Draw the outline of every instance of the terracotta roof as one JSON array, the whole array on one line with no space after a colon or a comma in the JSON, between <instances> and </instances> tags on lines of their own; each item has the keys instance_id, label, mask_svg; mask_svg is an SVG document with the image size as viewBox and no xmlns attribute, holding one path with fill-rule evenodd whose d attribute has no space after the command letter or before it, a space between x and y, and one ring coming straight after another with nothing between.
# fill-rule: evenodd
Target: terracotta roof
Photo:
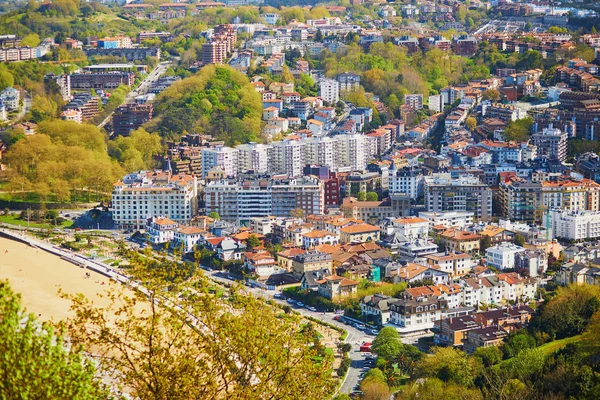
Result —
<instances>
[{"instance_id":1,"label":"terracotta roof","mask_svg":"<svg viewBox=\"0 0 600 400\"><path fill-rule=\"evenodd\" d=\"M341 232L351 234L374 232L378 231L381 229L379 227L364 223L361 224L351 225L340 229Z\"/></svg>"},{"instance_id":2,"label":"terracotta roof","mask_svg":"<svg viewBox=\"0 0 600 400\"><path fill-rule=\"evenodd\" d=\"M428 221L424 219L417 217L408 217L404 218L400 218L395 220L396 223L405 224L423 223L427 223Z\"/></svg>"},{"instance_id":3,"label":"terracotta roof","mask_svg":"<svg viewBox=\"0 0 600 400\"><path fill-rule=\"evenodd\" d=\"M182 234L200 234L205 233L207 232L199 228L191 226L183 226L178 229L178 232Z\"/></svg>"},{"instance_id":4,"label":"terracotta roof","mask_svg":"<svg viewBox=\"0 0 600 400\"><path fill-rule=\"evenodd\" d=\"M323 253L330 254L340 253L341 252L340 247L328 244L321 244L323 245L319 245L315 246L315 250L316 250Z\"/></svg>"},{"instance_id":5,"label":"terracotta roof","mask_svg":"<svg viewBox=\"0 0 600 400\"><path fill-rule=\"evenodd\" d=\"M309 238L323 238L329 236L335 236L335 234L331 232L322 230L313 230L313 231L302 234L302 236Z\"/></svg>"},{"instance_id":6,"label":"terracotta roof","mask_svg":"<svg viewBox=\"0 0 600 400\"><path fill-rule=\"evenodd\" d=\"M322 284L323 284L329 281L335 281L339 282L340 286L354 286L359 284L360 283L355 281L336 275L333 275L325 277L322 279L317 281L317 283Z\"/></svg>"},{"instance_id":7,"label":"terracotta roof","mask_svg":"<svg viewBox=\"0 0 600 400\"><path fill-rule=\"evenodd\" d=\"M152 222L154 223L161 226L172 225L176 225L177 223L166 217L158 217Z\"/></svg>"},{"instance_id":8,"label":"terracotta roof","mask_svg":"<svg viewBox=\"0 0 600 400\"><path fill-rule=\"evenodd\" d=\"M440 234L443 237L447 239L460 240L480 240L482 236L467 231L463 231L451 229L445 231Z\"/></svg>"},{"instance_id":9,"label":"terracotta roof","mask_svg":"<svg viewBox=\"0 0 600 400\"><path fill-rule=\"evenodd\" d=\"M279 256L287 258L292 258L296 256L297 255L305 253L305 250L304 250L300 248L296 248L294 247L295 248L290 248L286 250L277 253L278 255Z\"/></svg>"},{"instance_id":10,"label":"terracotta roof","mask_svg":"<svg viewBox=\"0 0 600 400\"><path fill-rule=\"evenodd\" d=\"M215 238L210 238L206 239L206 241L214 246L216 246L220 244L226 238L222 237L213 237Z\"/></svg>"}]
</instances>

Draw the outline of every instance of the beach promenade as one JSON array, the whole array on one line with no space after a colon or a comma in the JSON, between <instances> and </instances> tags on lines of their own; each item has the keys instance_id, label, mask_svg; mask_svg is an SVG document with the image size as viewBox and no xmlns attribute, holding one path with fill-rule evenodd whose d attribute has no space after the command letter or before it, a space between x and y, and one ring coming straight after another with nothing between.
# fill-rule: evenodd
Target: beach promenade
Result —
<instances>
[{"instance_id":1,"label":"beach promenade","mask_svg":"<svg viewBox=\"0 0 600 400\"><path fill-rule=\"evenodd\" d=\"M129 279L109 266L99 262L91 260L37 239L26 236L24 233L0 228L0 279L8 279L14 291L22 294L23 305L42 320L62 320L69 316L70 301L59 297L57 293L59 289L70 294L81 293L98 305L108 304L108 299L100 296L106 290L108 285L115 282L130 284ZM138 286L134 282L132 286Z\"/></svg>"}]
</instances>

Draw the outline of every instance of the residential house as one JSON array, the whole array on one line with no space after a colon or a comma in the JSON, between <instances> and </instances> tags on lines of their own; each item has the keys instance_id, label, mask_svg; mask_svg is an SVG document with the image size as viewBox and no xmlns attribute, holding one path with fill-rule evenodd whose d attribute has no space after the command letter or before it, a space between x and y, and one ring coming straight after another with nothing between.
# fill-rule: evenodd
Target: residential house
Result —
<instances>
[{"instance_id":1,"label":"residential house","mask_svg":"<svg viewBox=\"0 0 600 400\"><path fill-rule=\"evenodd\" d=\"M437 253L424 256L429 266L439 269L450 274L452 278L461 277L469 273L473 266L473 261L471 255L464 253Z\"/></svg>"},{"instance_id":2,"label":"residential house","mask_svg":"<svg viewBox=\"0 0 600 400\"><path fill-rule=\"evenodd\" d=\"M312 249L320 245L327 244L336 245L338 242L338 236L329 231L321 230L314 230L302 234L302 247L305 249Z\"/></svg>"},{"instance_id":3,"label":"residential house","mask_svg":"<svg viewBox=\"0 0 600 400\"><path fill-rule=\"evenodd\" d=\"M453 229L449 229L439 234L440 244L449 252L458 252L475 253L479 252L481 236L467 231Z\"/></svg>"},{"instance_id":4,"label":"residential house","mask_svg":"<svg viewBox=\"0 0 600 400\"><path fill-rule=\"evenodd\" d=\"M292 266L294 257L301 254L307 252L303 249L293 247L288 249L287 249L277 253L277 263L280 268L284 269L289 272L292 271Z\"/></svg>"},{"instance_id":5,"label":"residential house","mask_svg":"<svg viewBox=\"0 0 600 400\"><path fill-rule=\"evenodd\" d=\"M259 279L263 278L267 278L273 274L277 266L277 263L273 257L269 252L265 251L258 251L256 252L248 252L244 253L244 266L246 270L251 271L257 275L258 275Z\"/></svg>"},{"instance_id":6,"label":"residential house","mask_svg":"<svg viewBox=\"0 0 600 400\"><path fill-rule=\"evenodd\" d=\"M414 282L427 280L431 280L434 284L441 283L447 283L449 280L450 273L431 267L412 263L408 263L406 266L398 268L396 271L392 271L390 275L395 283L400 282Z\"/></svg>"},{"instance_id":7,"label":"residential house","mask_svg":"<svg viewBox=\"0 0 600 400\"><path fill-rule=\"evenodd\" d=\"M451 318L446 318L436 321L435 324L436 330L434 336L434 342L436 345L447 346L453 346L455 347L462 346L466 340L467 333L472 330L477 329L481 327L471 314L466 316L463 316Z\"/></svg>"},{"instance_id":8,"label":"residential house","mask_svg":"<svg viewBox=\"0 0 600 400\"><path fill-rule=\"evenodd\" d=\"M317 290L320 295L330 300L336 300L351 296L357 293L359 282L335 275L325 276L322 280L316 281L319 285Z\"/></svg>"},{"instance_id":9,"label":"residential house","mask_svg":"<svg viewBox=\"0 0 600 400\"><path fill-rule=\"evenodd\" d=\"M151 217L147 222L146 226L146 230L148 237L148 241L154 245L165 244L169 243L173 240L175 236L175 232L179 225L177 223L166 217Z\"/></svg>"},{"instance_id":10,"label":"residential house","mask_svg":"<svg viewBox=\"0 0 600 400\"><path fill-rule=\"evenodd\" d=\"M373 295L366 296L360 300L361 310L361 314L368 322L372 322L379 326L388 324L390 320L390 304L397 299L381 294L375 294Z\"/></svg>"},{"instance_id":11,"label":"residential house","mask_svg":"<svg viewBox=\"0 0 600 400\"><path fill-rule=\"evenodd\" d=\"M399 331L409 332L432 329L435 321L441 319L444 312L448 309L446 300L441 300L431 297L424 297L416 299L405 297L394 302L390 306L390 323L394 324L400 327Z\"/></svg>"},{"instance_id":12,"label":"residential house","mask_svg":"<svg viewBox=\"0 0 600 400\"><path fill-rule=\"evenodd\" d=\"M497 326L489 326L480 328L467 331L464 347L465 352L472 354L478 347L485 347L498 346L503 343L504 339L508 336L508 332Z\"/></svg>"},{"instance_id":13,"label":"residential house","mask_svg":"<svg viewBox=\"0 0 600 400\"><path fill-rule=\"evenodd\" d=\"M327 269L331 272L332 270L332 259L331 255L316 251L306 251L305 253L296 255L292 263L292 272L295 277L299 279L307 272L318 270Z\"/></svg>"},{"instance_id":14,"label":"residential house","mask_svg":"<svg viewBox=\"0 0 600 400\"><path fill-rule=\"evenodd\" d=\"M379 241L380 231L379 227L364 223L361 224L351 225L344 228L340 229L340 242L343 243Z\"/></svg>"},{"instance_id":15,"label":"residential house","mask_svg":"<svg viewBox=\"0 0 600 400\"><path fill-rule=\"evenodd\" d=\"M174 243L175 247L181 246L184 253L192 252L196 245L201 239L202 235L206 233L205 231L197 227L191 226L179 226L174 235Z\"/></svg>"}]
</instances>

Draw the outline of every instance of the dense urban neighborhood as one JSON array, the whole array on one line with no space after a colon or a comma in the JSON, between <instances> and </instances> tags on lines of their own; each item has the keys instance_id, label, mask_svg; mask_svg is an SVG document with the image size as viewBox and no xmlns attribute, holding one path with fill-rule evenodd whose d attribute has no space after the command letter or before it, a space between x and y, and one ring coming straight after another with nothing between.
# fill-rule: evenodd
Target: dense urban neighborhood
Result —
<instances>
[{"instance_id":1,"label":"dense urban neighborhood","mask_svg":"<svg viewBox=\"0 0 600 400\"><path fill-rule=\"evenodd\" d=\"M600 399L600 6L595 2L487 0L402 1L342 0L311 2L265 0L179 1L164 3L154 0L23 0L0 3L0 347L0 398L205 399L512 399Z\"/></svg>"}]
</instances>

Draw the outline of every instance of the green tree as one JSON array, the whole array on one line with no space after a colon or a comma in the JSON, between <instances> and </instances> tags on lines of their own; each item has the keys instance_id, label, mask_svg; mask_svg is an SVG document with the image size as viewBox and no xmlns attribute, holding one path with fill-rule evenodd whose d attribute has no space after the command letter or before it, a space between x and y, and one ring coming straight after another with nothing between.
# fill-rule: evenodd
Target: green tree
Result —
<instances>
[{"instance_id":1,"label":"green tree","mask_svg":"<svg viewBox=\"0 0 600 400\"><path fill-rule=\"evenodd\" d=\"M493 365L498 364L502 359L502 352L499 347L495 346L489 347L480 347L476 349L473 355L474 357L479 358L484 367L489 367Z\"/></svg>"},{"instance_id":2,"label":"green tree","mask_svg":"<svg viewBox=\"0 0 600 400\"><path fill-rule=\"evenodd\" d=\"M378 356L386 360L394 360L399 355L403 348L403 346L400 335L394 327L384 327L378 334L376 338L373 340L371 348L372 352Z\"/></svg>"},{"instance_id":3,"label":"green tree","mask_svg":"<svg viewBox=\"0 0 600 400\"><path fill-rule=\"evenodd\" d=\"M506 140L511 141L521 142L525 142L529 140L529 133L533 125L533 121L531 117L528 117L514 121L511 121L506 128L504 132L504 136Z\"/></svg>"},{"instance_id":4,"label":"green tree","mask_svg":"<svg viewBox=\"0 0 600 400\"><path fill-rule=\"evenodd\" d=\"M258 140L260 135L262 112L262 99L260 95L253 87L245 75L228 66L222 65L210 65L201 69L197 74L176 83L161 93L157 100L156 114L146 128L150 131L158 131L161 136L177 138L185 131L190 133L207 134L212 136L216 139L225 141L227 145L234 145Z\"/></svg>"},{"instance_id":5,"label":"green tree","mask_svg":"<svg viewBox=\"0 0 600 400\"><path fill-rule=\"evenodd\" d=\"M499 101L501 97L500 92L496 89L486 89L482 94L482 99L484 100Z\"/></svg>"},{"instance_id":6,"label":"green tree","mask_svg":"<svg viewBox=\"0 0 600 400\"><path fill-rule=\"evenodd\" d=\"M475 129L477 125L477 120L473 117L469 117L465 122L466 127L471 131Z\"/></svg>"},{"instance_id":7,"label":"green tree","mask_svg":"<svg viewBox=\"0 0 600 400\"><path fill-rule=\"evenodd\" d=\"M101 369L118 371L114 376L115 384L127 387L132 397L152 400L226 398L237 399L270 398L296 398L300 392L304 398L328 398L332 393L335 384L331 377L332 357L320 353L313 336L303 334L300 328L300 317L292 315L281 318L281 310L255 297L243 295L234 287L229 293L229 300L226 305L209 291L211 284L203 275L174 262L144 260L133 254L131 274L145 283L145 293L126 294L112 287L108 295L111 302L107 307L97 307L81 296L71 296L73 316L67 323L69 337L74 345L92 349ZM166 304L178 304L173 307Z\"/></svg>"},{"instance_id":8,"label":"green tree","mask_svg":"<svg viewBox=\"0 0 600 400\"><path fill-rule=\"evenodd\" d=\"M246 242L247 245L249 249L251 249L259 247L262 245L262 242L258 239L256 235L252 234L253 235L250 235Z\"/></svg>"},{"instance_id":9,"label":"green tree","mask_svg":"<svg viewBox=\"0 0 600 400\"><path fill-rule=\"evenodd\" d=\"M524 236L520 234L516 234L513 243L518 246L522 246L525 244L526 240Z\"/></svg>"},{"instance_id":10,"label":"green tree","mask_svg":"<svg viewBox=\"0 0 600 400\"><path fill-rule=\"evenodd\" d=\"M208 217L213 219L216 220L220 220L220 214L215 211L213 211L208 214Z\"/></svg>"},{"instance_id":11,"label":"green tree","mask_svg":"<svg viewBox=\"0 0 600 400\"><path fill-rule=\"evenodd\" d=\"M481 252L483 252L488 248L492 246L492 244L491 237L487 235L483 235L481 240L480 247Z\"/></svg>"},{"instance_id":12,"label":"green tree","mask_svg":"<svg viewBox=\"0 0 600 400\"><path fill-rule=\"evenodd\" d=\"M366 201L377 201L378 199L378 194L375 192L367 192L365 197L366 199Z\"/></svg>"},{"instance_id":13,"label":"green tree","mask_svg":"<svg viewBox=\"0 0 600 400\"><path fill-rule=\"evenodd\" d=\"M24 46L35 47L39 45L41 41L39 35L35 33L34 33L27 35L22 38L21 43Z\"/></svg>"},{"instance_id":14,"label":"green tree","mask_svg":"<svg viewBox=\"0 0 600 400\"><path fill-rule=\"evenodd\" d=\"M10 71L0 68L0 90L3 90L14 85L14 78Z\"/></svg>"},{"instance_id":15,"label":"green tree","mask_svg":"<svg viewBox=\"0 0 600 400\"><path fill-rule=\"evenodd\" d=\"M472 387L475 379L481 370L481 365L478 359L468 356L460 350L453 348L449 348L433 347L431 356L422 358L417 364L415 371L418 377L434 377L446 382L451 382L468 387Z\"/></svg>"},{"instance_id":16,"label":"green tree","mask_svg":"<svg viewBox=\"0 0 600 400\"><path fill-rule=\"evenodd\" d=\"M367 196L366 192L358 192L357 195L357 200L360 201L365 201L366 199L366 194Z\"/></svg>"},{"instance_id":17,"label":"green tree","mask_svg":"<svg viewBox=\"0 0 600 400\"><path fill-rule=\"evenodd\" d=\"M78 347L65 348L62 333L55 330L51 325L37 321L33 314L27 314L22 306L20 295L13 292L7 281L0 281L0 355L0 372L2 379L0 386L0 398L7 399L39 398L64 399L106 399L108 395L97 378L94 365L88 358L84 357Z\"/></svg>"}]
</instances>

